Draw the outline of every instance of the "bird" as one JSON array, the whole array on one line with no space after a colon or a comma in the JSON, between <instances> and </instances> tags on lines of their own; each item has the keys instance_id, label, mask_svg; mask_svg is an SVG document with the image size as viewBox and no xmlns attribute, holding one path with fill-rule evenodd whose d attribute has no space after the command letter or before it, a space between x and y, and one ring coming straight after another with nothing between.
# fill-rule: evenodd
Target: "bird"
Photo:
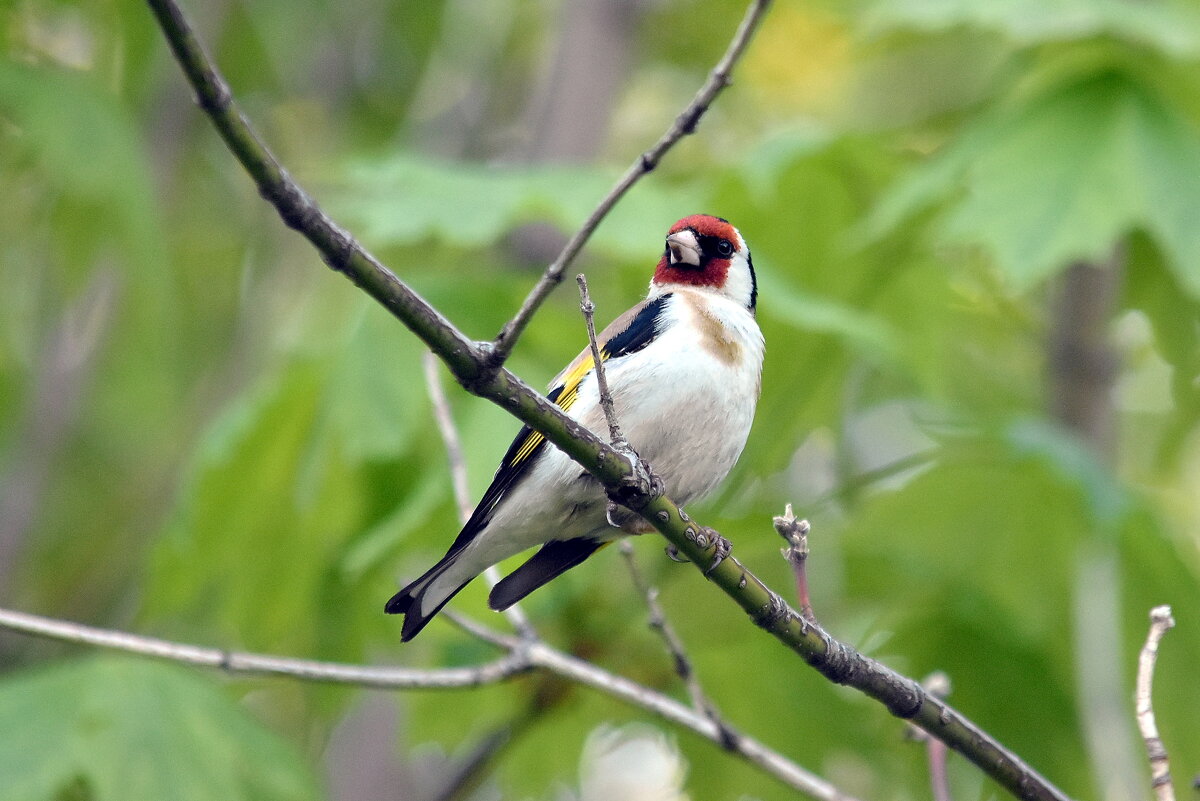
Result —
<instances>
[{"instance_id":1,"label":"bird","mask_svg":"<svg viewBox=\"0 0 1200 801\"><path fill-rule=\"evenodd\" d=\"M596 338L617 421L629 444L661 480L666 494L681 507L705 497L723 481L744 450L760 392L765 342L756 320L757 282L749 250L739 231L724 218L696 213L671 225L646 298L615 319ZM488 603L496 611L505 609L622 536L653 530L637 513L611 506L601 483L527 425L517 434L475 510L440 561L397 593L384 605L387 614L405 614L400 637L405 643L415 637L455 594L489 567L538 545L541 549L492 588ZM607 433L590 346L586 348L552 380L547 398L590 431Z\"/></svg>"}]
</instances>

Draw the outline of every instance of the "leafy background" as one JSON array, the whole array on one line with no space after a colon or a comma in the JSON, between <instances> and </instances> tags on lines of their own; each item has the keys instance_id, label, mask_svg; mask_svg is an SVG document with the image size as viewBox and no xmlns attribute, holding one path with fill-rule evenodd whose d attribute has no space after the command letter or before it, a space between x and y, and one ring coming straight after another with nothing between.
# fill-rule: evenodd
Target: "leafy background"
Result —
<instances>
[{"instance_id":1,"label":"leafy background","mask_svg":"<svg viewBox=\"0 0 1200 801\"><path fill-rule=\"evenodd\" d=\"M818 615L833 632L908 674L949 673L953 702L1076 797L1147 798L1147 772L1133 728L1131 680L1150 605L1171 603L1181 626L1165 640L1157 678L1159 720L1178 778L1200 773L1198 534L1200 523L1200 10L1194 2L893 0L778 4L713 113L603 224L582 260L603 318L638 299L665 227L682 215L703 210L733 219L754 247L768 353L756 427L735 474L697 513L731 537L740 556L781 590L791 581L768 521L788 500L813 523L811 572ZM403 648L381 602L439 555L456 528L443 450L431 422L415 339L336 276L271 215L200 115L140 2L13 0L0 18L0 601L14 608L209 645L349 661L437 666L489 656L443 622ZM286 163L335 215L471 336L493 336L561 242L633 157L664 129L723 49L743 6L726 0L539 2L222 0L188 6L247 110ZM785 798L791 793L711 746L585 690L548 690L537 676L470 692L390 695L220 676L0 635L0 799L284 799L433 798L454 766L493 731L516 730L473 798L604 798L602 765L641 766L641 780L701 799ZM733 723L863 798L925 798L929 790L921 751L877 704L827 683L787 654L648 537L636 545L711 694ZM605 554L530 598L528 609L547 639L646 683L681 694L616 554ZM584 342L575 297L563 288L535 320L510 365L533 383L545 382ZM453 393L475 491L481 493L516 424L488 403ZM1053 357L1060 332L1086 337L1117 368L1112 383L1077 383L1079 359ZM995 798L999 790L954 756L950 776L958 798ZM665 757L656 774L618 744L651 742ZM1090 425L1060 411L1071 392L1093 410ZM484 588L470 586L456 608L482 615ZM1081 326L1069 309L1093 311L1099 326Z\"/></svg>"}]
</instances>

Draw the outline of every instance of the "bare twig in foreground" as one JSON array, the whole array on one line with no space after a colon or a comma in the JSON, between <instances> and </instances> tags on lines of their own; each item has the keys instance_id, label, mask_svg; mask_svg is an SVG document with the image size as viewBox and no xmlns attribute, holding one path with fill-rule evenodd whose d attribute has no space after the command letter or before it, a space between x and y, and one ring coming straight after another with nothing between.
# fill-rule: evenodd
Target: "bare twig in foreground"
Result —
<instances>
[{"instance_id":1,"label":"bare twig in foreground","mask_svg":"<svg viewBox=\"0 0 1200 801\"><path fill-rule=\"evenodd\" d=\"M438 359L432 351L427 351L423 357L424 375L435 418L446 449L454 494L461 524L465 525L474 510L470 500L468 477L461 441L438 372ZM505 610L504 614L522 636L533 637L537 634L520 604L514 603ZM489 566L483 574L490 589L501 580L497 566Z\"/></svg>"},{"instance_id":2,"label":"bare twig in foreground","mask_svg":"<svg viewBox=\"0 0 1200 801\"><path fill-rule=\"evenodd\" d=\"M721 745L720 734L710 720L685 705L623 677L610 673L585 661L556 650L542 642L504 634L472 622L469 629L479 637L508 651L502 658L471 667L427 670L397 667L364 666L227 651L174 642L38 616L0 608L0 628L56 640L88 645L243 674L269 674L307 681L337 683L385 689L452 689L497 683L533 669L544 670L595 689L660 716ZM741 737L734 753L790 786L820 801L855 801L851 797L752 738Z\"/></svg>"},{"instance_id":3,"label":"bare twig in foreground","mask_svg":"<svg viewBox=\"0 0 1200 801\"><path fill-rule=\"evenodd\" d=\"M1163 605L1153 608L1150 613L1151 623L1145 644L1140 652L1136 679L1135 706L1137 723L1145 743L1151 770L1151 782L1158 801L1174 801L1175 797L1170 775L1168 753L1158 733L1152 702L1152 687L1159 642L1165 633L1175 625L1170 606Z\"/></svg>"},{"instance_id":4,"label":"bare twig in foreground","mask_svg":"<svg viewBox=\"0 0 1200 801\"><path fill-rule=\"evenodd\" d=\"M653 170L668 151L684 136L694 132L700 120L721 91L731 83L732 70L745 51L770 4L770 0L754 0L749 6L726 51L709 75L705 83L658 141L638 157L608 194L601 201L579 230L573 235L530 292L517 313L501 330L492 344L492 365L504 364L517 340L540 305L561 280L566 269L573 261L601 222L624 195L640 178Z\"/></svg>"}]
</instances>

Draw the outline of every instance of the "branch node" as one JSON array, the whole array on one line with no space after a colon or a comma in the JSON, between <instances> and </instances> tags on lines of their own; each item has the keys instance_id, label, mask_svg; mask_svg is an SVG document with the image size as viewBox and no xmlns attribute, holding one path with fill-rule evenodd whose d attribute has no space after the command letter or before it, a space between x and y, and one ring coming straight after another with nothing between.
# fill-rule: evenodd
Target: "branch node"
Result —
<instances>
[{"instance_id":1,"label":"branch node","mask_svg":"<svg viewBox=\"0 0 1200 801\"><path fill-rule=\"evenodd\" d=\"M755 624L764 629L771 630L780 622L788 618L790 611L785 601L776 592L770 592L768 602L750 616Z\"/></svg>"},{"instance_id":2,"label":"branch node","mask_svg":"<svg viewBox=\"0 0 1200 801\"><path fill-rule=\"evenodd\" d=\"M809 553L807 536L811 528L807 520L797 519L789 502L785 507L784 515L773 517L774 528L789 545L780 552L792 567L801 618L808 621L816 621L812 608L807 577L806 563Z\"/></svg>"},{"instance_id":3,"label":"branch node","mask_svg":"<svg viewBox=\"0 0 1200 801\"><path fill-rule=\"evenodd\" d=\"M631 460L632 471L616 490L610 490L606 493L611 501L639 513L648 505L665 494L665 487L660 478L652 472L649 464L634 454ZM669 521L669 512L667 518L664 522Z\"/></svg>"},{"instance_id":4,"label":"branch node","mask_svg":"<svg viewBox=\"0 0 1200 801\"><path fill-rule=\"evenodd\" d=\"M732 542L718 533L715 529L704 527L705 532L707 532L709 541L713 544L714 549L711 564L702 572L707 579L717 567L728 558L732 551Z\"/></svg>"}]
</instances>

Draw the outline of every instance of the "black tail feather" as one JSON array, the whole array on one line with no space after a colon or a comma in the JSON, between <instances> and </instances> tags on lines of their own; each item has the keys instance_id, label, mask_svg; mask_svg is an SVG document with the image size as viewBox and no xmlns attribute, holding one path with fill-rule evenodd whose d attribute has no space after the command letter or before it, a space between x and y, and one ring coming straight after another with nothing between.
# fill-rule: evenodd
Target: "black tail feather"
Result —
<instances>
[{"instance_id":1,"label":"black tail feather","mask_svg":"<svg viewBox=\"0 0 1200 801\"><path fill-rule=\"evenodd\" d=\"M606 543L595 539L580 538L568 540L548 542L532 557L498 583L492 590L489 597L489 607L498 611L506 609L549 581L582 562Z\"/></svg>"},{"instance_id":2,"label":"black tail feather","mask_svg":"<svg viewBox=\"0 0 1200 801\"><path fill-rule=\"evenodd\" d=\"M461 550L452 548L440 561L419 578L409 584L393 596L385 605L384 611L388 614L404 614L405 617L401 633L401 642L407 642L417 635L428 623L471 579L467 579L450 593L427 614L421 614L421 603L424 593L433 581L452 565Z\"/></svg>"}]
</instances>

